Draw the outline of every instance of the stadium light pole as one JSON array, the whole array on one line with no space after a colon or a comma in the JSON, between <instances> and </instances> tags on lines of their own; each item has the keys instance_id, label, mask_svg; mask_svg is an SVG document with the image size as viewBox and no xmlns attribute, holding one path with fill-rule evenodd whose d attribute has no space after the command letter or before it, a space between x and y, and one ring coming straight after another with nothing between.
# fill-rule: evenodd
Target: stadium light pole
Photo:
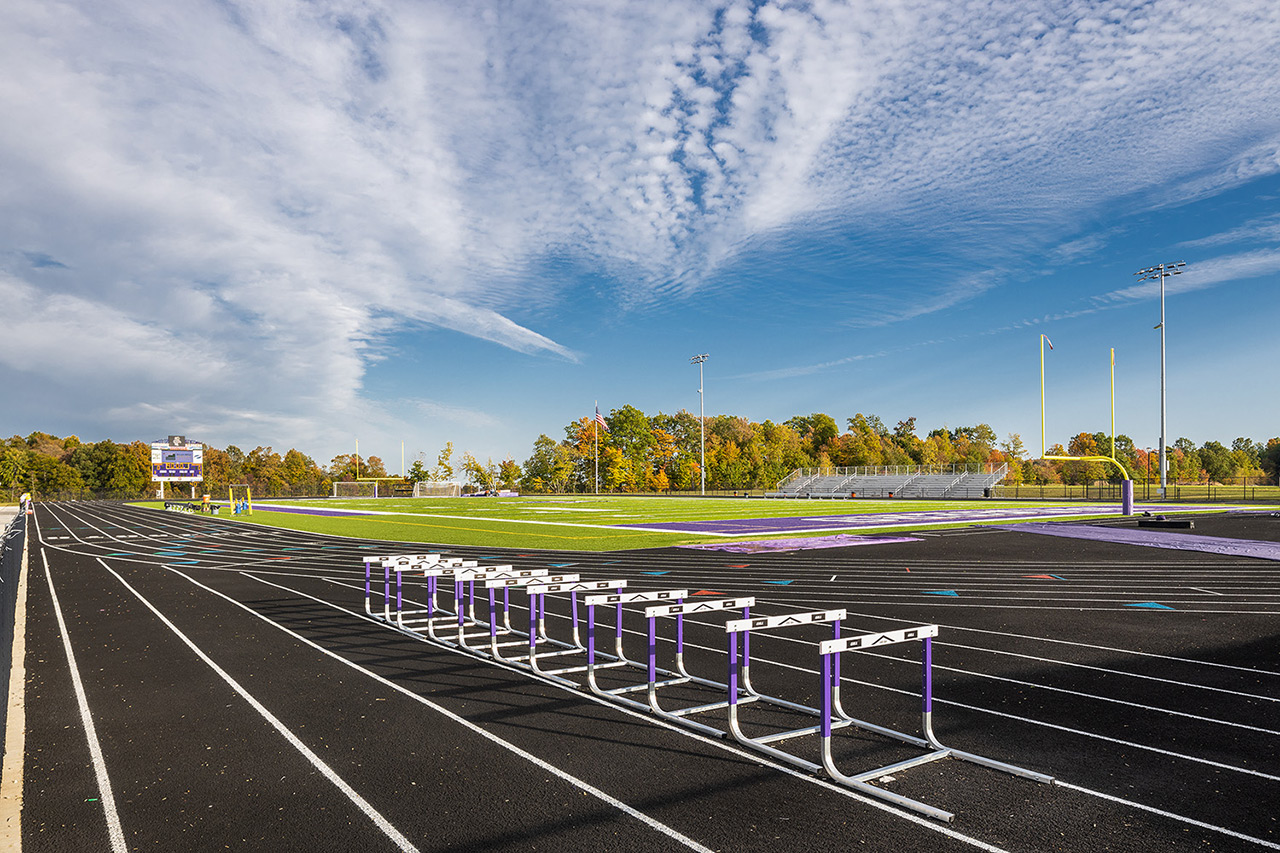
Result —
<instances>
[{"instance_id":1,"label":"stadium light pole","mask_svg":"<svg viewBox=\"0 0 1280 853\"><path fill-rule=\"evenodd\" d=\"M1139 276L1139 282L1159 280L1160 284L1160 323L1153 328L1160 330L1161 344L1161 427L1159 451L1160 497L1163 501L1167 496L1167 471L1166 390L1166 353L1165 278L1181 274L1186 264L1182 261L1174 263L1164 263L1138 271L1134 275Z\"/></svg>"},{"instance_id":2,"label":"stadium light pole","mask_svg":"<svg viewBox=\"0 0 1280 853\"><path fill-rule=\"evenodd\" d=\"M698 391L700 400L700 492L705 497L705 416L703 370L703 364L709 358L709 354L698 354L690 358L690 364L696 363L699 367L699 387Z\"/></svg>"}]
</instances>

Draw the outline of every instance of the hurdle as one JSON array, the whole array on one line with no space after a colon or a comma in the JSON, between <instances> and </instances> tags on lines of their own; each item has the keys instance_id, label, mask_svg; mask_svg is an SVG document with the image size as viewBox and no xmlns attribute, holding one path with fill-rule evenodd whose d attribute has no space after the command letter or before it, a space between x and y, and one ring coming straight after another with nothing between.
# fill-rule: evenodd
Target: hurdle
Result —
<instances>
[{"instance_id":1,"label":"hurdle","mask_svg":"<svg viewBox=\"0 0 1280 853\"><path fill-rule=\"evenodd\" d=\"M532 618L529 638L499 643L498 638L499 634L496 613L496 590L502 588L504 595L504 614L509 614L509 592L512 587L526 587L533 583L556 585L576 582L580 579L578 574L546 575L544 570L534 570L545 574L519 577L497 577L484 579L484 583L488 593L489 615L489 635L491 655L496 659L516 662L503 656L500 649L504 647L523 646L536 638ZM504 616L504 622L508 629L502 633L524 635L520 632L510 628L509 616ZM533 612L531 604L531 618Z\"/></svg>"},{"instance_id":2,"label":"hurdle","mask_svg":"<svg viewBox=\"0 0 1280 853\"><path fill-rule=\"evenodd\" d=\"M397 579L395 613L391 620L398 628L421 637L424 626L433 641L446 642L435 633L436 623L443 619L451 621L455 617L460 624L467 621L461 588L464 579L480 577L514 576L508 567L481 567L476 565L476 561L457 560L458 565L451 567L437 567L441 564L392 564L390 571L396 571ZM427 606L421 609L405 610L402 588L403 572L412 571L423 568L423 575L427 580ZM442 577L451 577L455 580L454 611L448 611L439 606L437 580ZM520 570L521 574L546 574L546 570ZM426 613L425 618L406 619L405 616L414 616Z\"/></svg>"},{"instance_id":3,"label":"hurdle","mask_svg":"<svg viewBox=\"0 0 1280 853\"><path fill-rule=\"evenodd\" d=\"M721 612L741 609L743 619L750 618L750 610L756 601L754 597L715 598L647 607L644 612L648 622L648 666L647 699L649 711L672 721L718 737L726 735L723 730L689 719L689 715L725 708L730 701L724 700L690 706L674 710L663 709L657 695L661 687L689 683L724 690L731 690L730 684L691 674L684 663L684 618L686 614ZM673 678L659 681L657 663L657 618L676 616L676 670ZM751 696L739 701L752 701L761 697Z\"/></svg>"},{"instance_id":4,"label":"hurdle","mask_svg":"<svg viewBox=\"0 0 1280 853\"><path fill-rule=\"evenodd\" d=\"M504 594L504 625L500 628L495 624L475 616L475 584L495 580L530 579L546 578L549 573L547 569L515 569L510 566L483 567L455 569L453 576L455 590L456 640L445 640L451 644L473 652L477 651L468 644L466 640L486 636L490 629L504 634L515 633L509 626L509 591ZM466 634L468 627L485 629L485 634ZM468 591L464 594L464 584Z\"/></svg>"},{"instance_id":5,"label":"hurdle","mask_svg":"<svg viewBox=\"0 0 1280 853\"><path fill-rule=\"evenodd\" d=\"M365 580L365 611L368 616L391 622L390 602L390 576L393 568L403 571L415 565L424 565L438 563L441 559L441 555L436 553L421 555L397 555L368 557L364 558ZM372 567L374 563L378 563L384 568L383 589L383 612L380 617L371 607Z\"/></svg>"},{"instance_id":6,"label":"hurdle","mask_svg":"<svg viewBox=\"0 0 1280 853\"><path fill-rule=\"evenodd\" d=\"M649 689L647 683L607 689L599 685L596 674L599 669L619 667L632 667L648 673L648 664L628 659L625 653L623 641L623 604L666 602L682 603L689 594L688 589L670 589L647 592L621 592L585 596L584 601L587 607L587 677L589 689L595 694L613 701L647 711L649 705L629 698L625 694ZM596 622L594 609L599 605L614 605L616 609L615 653L612 660L603 664L597 663L595 635ZM671 676L675 679L683 679L676 673L660 669L663 675ZM677 680L668 683L682 683Z\"/></svg>"},{"instance_id":7,"label":"hurdle","mask_svg":"<svg viewBox=\"0 0 1280 853\"><path fill-rule=\"evenodd\" d=\"M836 781L864 793L945 822L952 822L955 814L871 785L870 780L948 757L973 763L1044 784L1053 784L1053 777L974 754L947 747L939 742L932 729L932 639L938 635L938 625L925 625L910 628L822 641L817 649L822 658L821 760L823 769ZM852 775L843 774L836 766L831 747L833 705L832 697L839 680L838 662L833 665L833 658L846 651L859 651L910 641L922 641L922 705L921 720L922 738L850 718L846 724L890 737L926 750L925 754L886 766Z\"/></svg>"},{"instance_id":8,"label":"hurdle","mask_svg":"<svg viewBox=\"0 0 1280 853\"><path fill-rule=\"evenodd\" d=\"M571 646L585 652L586 646L581 637L580 629L578 593L611 589L619 593L629 585L625 578L599 581L581 581L571 584L555 585L555 588L531 585L526 588L531 597L537 597L538 614L537 627L539 636L542 640L559 645L567 645L550 637L546 626L545 611L546 604L545 595L568 592L571 598Z\"/></svg>"},{"instance_id":9,"label":"hurdle","mask_svg":"<svg viewBox=\"0 0 1280 853\"><path fill-rule=\"evenodd\" d=\"M564 674L585 671L586 665L574 665L552 669L543 669L538 662L540 657L544 659L585 653L587 649L581 639L579 628L579 608L578 593L611 589L619 593L628 586L627 579L595 581L583 581L579 579L572 582L548 583L530 583L524 587L529 596L529 609L530 621L528 637L529 647L527 658L529 668L535 673L576 687L578 683L562 678ZM571 596L571 642L565 642L551 637L546 626L546 596L552 594L562 594L567 592ZM538 646L539 640L557 647L555 651L539 652Z\"/></svg>"}]
</instances>

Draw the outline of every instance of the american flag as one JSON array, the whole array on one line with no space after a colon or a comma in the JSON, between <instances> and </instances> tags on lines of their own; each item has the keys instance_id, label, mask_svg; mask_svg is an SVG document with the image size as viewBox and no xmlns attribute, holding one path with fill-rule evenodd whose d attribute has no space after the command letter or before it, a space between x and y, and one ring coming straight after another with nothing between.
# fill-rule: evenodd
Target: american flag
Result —
<instances>
[{"instance_id":1,"label":"american flag","mask_svg":"<svg viewBox=\"0 0 1280 853\"><path fill-rule=\"evenodd\" d=\"M595 414L595 421L603 428L605 432L609 432L609 428L598 407L596 405Z\"/></svg>"}]
</instances>

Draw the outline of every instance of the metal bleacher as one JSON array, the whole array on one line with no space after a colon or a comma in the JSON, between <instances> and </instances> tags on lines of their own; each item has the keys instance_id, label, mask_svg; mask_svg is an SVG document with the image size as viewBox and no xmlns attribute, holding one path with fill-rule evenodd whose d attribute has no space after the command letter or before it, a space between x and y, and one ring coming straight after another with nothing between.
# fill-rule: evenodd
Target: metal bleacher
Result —
<instances>
[{"instance_id":1,"label":"metal bleacher","mask_svg":"<svg viewBox=\"0 0 1280 853\"><path fill-rule=\"evenodd\" d=\"M875 498L931 498L936 499L985 497L991 494L989 490L1007 475L1008 465L962 464L943 466L876 466L845 468L798 469L778 484L775 491L766 493L765 497L822 499Z\"/></svg>"}]
</instances>

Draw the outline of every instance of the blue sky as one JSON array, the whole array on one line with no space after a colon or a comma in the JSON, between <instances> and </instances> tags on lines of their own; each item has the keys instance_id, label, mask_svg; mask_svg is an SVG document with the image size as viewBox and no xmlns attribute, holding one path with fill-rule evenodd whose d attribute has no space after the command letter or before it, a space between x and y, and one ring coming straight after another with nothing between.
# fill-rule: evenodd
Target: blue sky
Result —
<instances>
[{"instance_id":1,"label":"blue sky","mask_svg":"<svg viewBox=\"0 0 1280 853\"><path fill-rule=\"evenodd\" d=\"M1159 262L1186 260L1186 273L1168 282L1169 434L1197 441L1280 436L1280 401L1269 381L1280 352L1280 4L1250 2L933 2L782 3L620 2L13 2L0 45L0 299L1 433L49 432L125 440L181 433L218 445L300 447L324 462L355 447L398 465L449 442L480 457L525 459L535 438L592 411L632 404L650 413L698 409L696 353L706 352L706 411L777 420L823 410L841 422L859 411L928 428L985 423L1039 451L1038 334L1049 334L1049 442L1108 428L1108 348L1116 347L1117 429L1152 447L1159 433L1159 289L1132 274Z\"/></svg>"}]
</instances>

